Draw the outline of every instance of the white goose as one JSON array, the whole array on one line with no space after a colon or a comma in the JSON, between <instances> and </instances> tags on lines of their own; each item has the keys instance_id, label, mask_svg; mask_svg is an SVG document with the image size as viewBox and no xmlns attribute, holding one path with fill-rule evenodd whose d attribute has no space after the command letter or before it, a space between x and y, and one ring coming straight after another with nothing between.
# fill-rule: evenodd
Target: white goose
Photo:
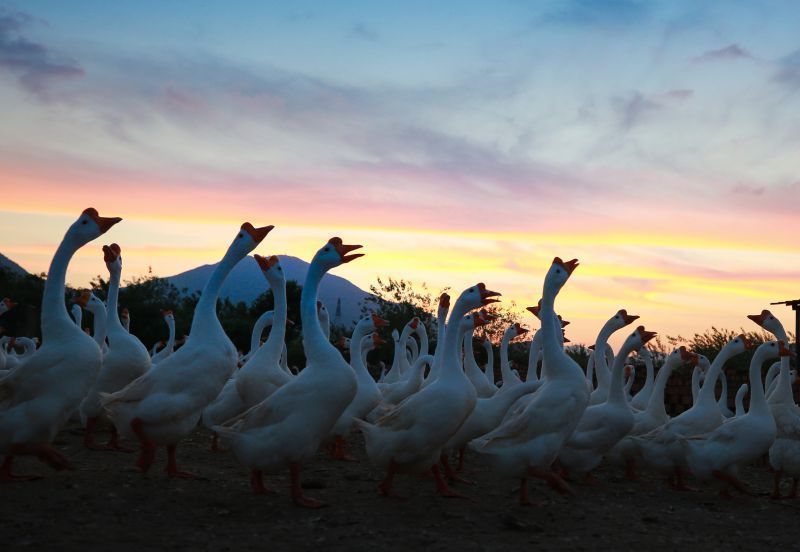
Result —
<instances>
[{"instance_id":1,"label":"white goose","mask_svg":"<svg viewBox=\"0 0 800 552\"><path fill-rule=\"evenodd\" d=\"M580 421L558 456L558 462L567 472L585 475L591 479L591 471L598 467L607 451L608 451L630 432L634 424L634 417L625 397L623 386L623 368L628 356L631 352L640 348L657 334L647 331L640 325L625 341L616 356L612 370L607 401L587 407Z\"/></svg>"},{"instance_id":2,"label":"white goose","mask_svg":"<svg viewBox=\"0 0 800 552\"><path fill-rule=\"evenodd\" d=\"M744 405L744 399L748 392L749 388L748 384L742 384L737 391L735 398L735 416L743 416L746 412Z\"/></svg>"},{"instance_id":3,"label":"white goose","mask_svg":"<svg viewBox=\"0 0 800 552\"><path fill-rule=\"evenodd\" d=\"M494 302L499 294L488 290L480 283L463 291L455 303L450 314L445 335L439 373L436 380L395 407L373 425L363 421L357 421L365 437L367 453L371 460L387 470L386 477L379 487L379 491L385 496L391 494L395 473L432 471L436 481L438 493L446 497L460 496L449 488L439 471L437 463L440 457L442 448L458 430L473 409L477 398L475 389L462 370L459 351L460 340L459 323L468 311Z\"/></svg>"},{"instance_id":4,"label":"white goose","mask_svg":"<svg viewBox=\"0 0 800 552\"><path fill-rule=\"evenodd\" d=\"M102 362L102 353L96 343L71 321L64 304L65 277L68 264L78 249L103 234L122 219L100 217L95 209L88 207L67 231L52 260L44 286L41 323L43 342L41 347L23 364L0 379L0 454L5 456L0 472L0 479L9 480L27 477L14 475L11 469L13 457L17 455L34 455L56 469L71 468L70 461L50 444L58 430L75 410L92 385Z\"/></svg>"},{"instance_id":5,"label":"white goose","mask_svg":"<svg viewBox=\"0 0 800 552\"><path fill-rule=\"evenodd\" d=\"M649 403L649 399L653 390L655 375L653 360L650 352L646 347L642 347L638 352L638 357L644 362L646 369L646 376L644 385L633 397L630 402L631 407L638 411L642 411L646 409Z\"/></svg>"},{"instance_id":6,"label":"white goose","mask_svg":"<svg viewBox=\"0 0 800 552\"><path fill-rule=\"evenodd\" d=\"M482 343L487 359L484 369L484 374L488 383L496 389L497 389L494 371L494 353L492 343L488 339L484 339Z\"/></svg>"},{"instance_id":7,"label":"white goose","mask_svg":"<svg viewBox=\"0 0 800 552\"><path fill-rule=\"evenodd\" d=\"M103 447L97 446L94 441L94 431L98 424L105 424L110 422L101 405L101 395L118 391L147 372L151 366L151 360L147 350L137 337L125 330L118 316L118 297L121 278L122 260L121 249L116 243L109 246L103 246L104 260L110 275L108 294L108 316L106 332L109 343L108 352L104 355L102 367L94 384L81 404L80 411L81 419L85 427L84 444L87 448L98 450L104 449L126 451L130 450L118 444L118 428L111 422L111 440Z\"/></svg>"},{"instance_id":8,"label":"white goose","mask_svg":"<svg viewBox=\"0 0 800 552\"><path fill-rule=\"evenodd\" d=\"M589 396L583 371L564 351L560 340L561 328L554 310L555 297L578 265L577 259L565 262L559 258L555 258L545 278L541 304L541 313L543 340L544 384L535 394L524 410L508 419L490 433L472 441L471 445L474 450L490 457L503 473L521 479L520 504L529 504L527 479L531 476L544 479L552 486L564 492L570 492L564 481L550 468L567 439L573 432L588 404Z\"/></svg>"},{"instance_id":9,"label":"white goose","mask_svg":"<svg viewBox=\"0 0 800 552\"><path fill-rule=\"evenodd\" d=\"M712 477L726 485L719 493L727 497L729 486L746 493L744 485L738 478L738 467L754 461L767 452L774 442L776 435L776 424L766 400L761 375L761 368L766 360L779 357L789 357L792 353L785 346L783 341L770 341L759 346L750 362L749 381L751 392L750 409L745 415L730 419L709 434L683 439L682 443L686 448L687 462L692 473L700 480L708 480Z\"/></svg>"},{"instance_id":10,"label":"white goose","mask_svg":"<svg viewBox=\"0 0 800 552\"><path fill-rule=\"evenodd\" d=\"M473 335L476 327L486 324L491 320L491 316L483 309L481 313L477 313L470 317L466 317L462 322L463 327L465 331L463 339L464 357L464 365L465 373L476 390L478 398L487 398L493 396L498 390L494 383L490 384L478 365L475 359L473 347Z\"/></svg>"},{"instance_id":11,"label":"white goose","mask_svg":"<svg viewBox=\"0 0 800 552\"><path fill-rule=\"evenodd\" d=\"M301 311L303 343L308 365L297 377L277 390L265 400L246 412L229 427L215 427L222 441L228 444L238 461L251 470L251 486L257 494L269 492L263 483L263 473L274 473L288 467L290 471L292 499L297 505L314 508L324 506L321 502L304 496L300 483L300 465L314 455L341 415L357 394L356 376L339 351L330 343L318 321L316 304L320 281L327 271L361 256L350 252L362 246L345 244L336 236L318 251L309 265L301 296Z\"/></svg>"},{"instance_id":12,"label":"white goose","mask_svg":"<svg viewBox=\"0 0 800 552\"><path fill-rule=\"evenodd\" d=\"M372 314L364 317L355 325L350 342L350 364L355 373L357 382L357 390L356 395L334 425L330 437L333 441L332 456L340 460L353 460L346 452L346 437L351 430L355 419L362 419L377 406L382 398L381 392L366 367L361 351L363 341L367 336L375 347L379 346L383 342L377 334L372 334L376 329L388 326L388 322L376 315Z\"/></svg>"},{"instance_id":13,"label":"white goose","mask_svg":"<svg viewBox=\"0 0 800 552\"><path fill-rule=\"evenodd\" d=\"M604 324L599 333L595 344L594 367L594 372L597 379L597 388L591 393L590 402L591 406L605 402L607 399L610 382L610 373L606 354L597 354L598 350L606 353L608 346L607 342L612 334L630 324L640 317L636 315L628 315L626 309L621 309Z\"/></svg>"},{"instance_id":14,"label":"white goose","mask_svg":"<svg viewBox=\"0 0 800 552\"><path fill-rule=\"evenodd\" d=\"M707 372L705 383L699 393L697 401L687 410L670 420L664 425L648 433L633 438L635 443L644 462L669 477L670 484L679 491L688 489L684 480L686 465L685 452L679 441L684 437L705 434L714 430L722 424L723 418L718 407L714 393L714 384L724 364L732 357L752 347L743 334L724 344L711 365L705 356L700 355L696 368L706 368Z\"/></svg>"},{"instance_id":15,"label":"white goose","mask_svg":"<svg viewBox=\"0 0 800 552\"><path fill-rule=\"evenodd\" d=\"M189 338L181 348L123 389L109 395L101 395L101 401L118 430L127 436L137 438L140 444L140 455L136 464L143 473L147 472L153 463L156 445L166 445L168 454L167 474L171 477L195 477L178 469L175 453L178 442L191 432L199 421L202 411L219 393L237 365L237 351L221 326L216 314L216 304L221 286L233 267L261 242L273 227L254 228L250 223L244 223L206 284L194 313Z\"/></svg>"},{"instance_id":16,"label":"white goose","mask_svg":"<svg viewBox=\"0 0 800 552\"><path fill-rule=\"evenodd\" d=\"M522 381L516 373L511 369L508 354L509 345L512 340L527 333L527 329L522 327L519 323L515 323L506 329L501 340L500 349L500 362L502 381L501 391L506 391L511 388L522 383Z\"/></svg>"},{"instance_id":17,"label":"white goose","mask_svg":"<svg viewBox=\"0 0 800 552\"><path fill-rule=\"evenodd\" d=\"M798 479L800 475L800 410L795 403L792 388L792 380L789 363L789 356L785 355L780 360L780 374L777 379L776 388L769 397L768 404L776 425L776 439L769 451L769 458L770 464L774 471L774 485L772 498L776 499L783 498L780 491L781 480L785 472L794 479L788 498L795 498L797 494ZM764 310L758 315L747 315L750 319L766 330L770 332L785 344L789 343L785 329L778 319L768 310ZM753 395L751 395L751 411L752 407Z\"/></svg>"},{"instance_id":18,"label":"white goose","mask_svg":"<svg viewBox=\"0 0 800 552\"><path fill-rule=\"evenodd\" d=\"M174 352L175 338L176 337L175 330L175 321L173 312L170 310L164 310L160 312L168 328L168 339L164 347L154 355L151 357L151 363L155 364L169 357Z\"/></svg>"},{"instance_id":19,"label":"white goose","mask_svg":"<svg viewBox=\"0 0 800 552\"><path fill-rule=\"evenodd\" d=\"M630 480L638 480L636 466L639 460L638 450L633 441L633 437L645 434L667 423L670 418L665 410L664 394L667 382L673 371L683 363L690 362L695 365L699 362L699 357L688 351L682 346L670 352L658 373L646 409L634 413L634 424L630 432L608 452L607 456L614 464L624 464L626 478Z\"/></svg>"},{"instance_id":20,"label":"white goose","mask_svg":"<svg viewBox=\"0 0 800 552\"><path fill-rule=\"evenodd\" d=\"M446 334L447 324L447 319L450 307L450 296L446 293L442 293L439 299L439 303L437 309L437 344L434 353L434 359L427 377L423 380L422 388L426 387L435 381L439 374L441 362L444 352L444 342Z\"/></svg>"}]
</instances>

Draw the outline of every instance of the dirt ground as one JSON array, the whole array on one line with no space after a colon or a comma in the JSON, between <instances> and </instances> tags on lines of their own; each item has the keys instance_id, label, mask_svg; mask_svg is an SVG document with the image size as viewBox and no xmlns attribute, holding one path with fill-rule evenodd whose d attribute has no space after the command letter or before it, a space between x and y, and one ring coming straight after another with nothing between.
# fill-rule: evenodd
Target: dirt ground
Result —
<instances>
[{"instance_id":1,"label":"dirt ground","mask_svg":"<svg viewBox=\"0 0 800 552\"><path fill-rule=\"evenodd\" d=\"M777 547L796 548L800 501L771 501L768 497L772 476L763 468L749 468L742 477L759 496L723 501L709 486L697 492L673 492L653 476L636 483L625 481L617 469L598 470L599 486L573 484L577 497L559 497L541 483L531 483L531 498L545 500L541 506L523 508L516 504L515 483L489 471L472 454L466 463L476 486L458 486L471 500L438 498L432 479L399 475L396 488L410 499L381 498L375 490L383 474L367 462L359 436L354 436L349 447L360 463L335 462L321 454L304 469L303 483L308 495L330 503L322 510L307 510L293 506L288 497L288 474L265 479L279 494L258 497L250 492L247 472L228 454L208 452L209 433L199 430L178 449L181 467L204 477L200 480L169 480L162 471L166 454L161 450L151 474L143 476L133 470L133 454L86 451L81 445L80 429L68 429L61 433L55 444L75 462L75 472L54 473L34 459L22 458L14 463L17 473L45 475L41 480L0 485L0 540L3 550L159 550L241 550L254 549L395 550L424 547L428 550L501 550L532 546L539 550L631 548L654 550L703 549L707 551Z\"/></svg>"}]
</instances>

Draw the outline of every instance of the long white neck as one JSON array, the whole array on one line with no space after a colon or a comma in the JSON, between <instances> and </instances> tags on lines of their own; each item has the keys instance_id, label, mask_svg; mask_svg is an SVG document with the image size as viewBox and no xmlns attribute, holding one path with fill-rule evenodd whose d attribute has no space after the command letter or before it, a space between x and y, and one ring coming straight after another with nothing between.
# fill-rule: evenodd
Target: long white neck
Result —
<instances>
[{"instance_id":1,"label":"long white neck","mask_svg":"<svg viewBox=\"0 0 800 552\"><path fill-rule=\"evenodd\" d=\"M721 382L721 393L719 398L717 402L720 406L725 408L726 412L728 409L728 390L727 379L726 375L724 371L720 371L719 378ZM761 375L759 371L759 381ZM763 390L763 383L762 388Z\"/></svg>"},{"instance_id":2,"label":"long white neck","mask_svg":"<svg viewBox=\"0 0 800 552\"><path fill-rule=\"evenodd\" d=\"M307 358L311 359L314 355L339 354L335 348L329 341L320 324L317 312L317 296L320 283L324 273L318 263L313 260L308 268L306 278L301 294L301 312L303 343Z\"/></svg>"},{"instance_id":3,"label":"long white neck","mask_svg":"<svg viewBox=\"0 0 800 552\"><path fill-rule=\"evenodd\" d=\"M681 362L681 357L678 355L670 355L665 362L659 371L655 379L653 390L649 398L646 410L649 415L661 419L666 418L666 412L664 400L664 393L667 382L672 372Z\"/></svg>"},{"instance_id":4,"label":"long white neck","mask_svg":"<svg viewBox=\"0 0 800 552\"><path fill-rule=\"evenodd\" d=\"M510 383L519 383L521 381L511 369L508 354L509 343L516 332L513 331L506 331L501 339L500 350L500 361L501 373L503 381L503 387Z\"/></svg>"},{"instance_id":5,"label":"long white neck","mask_svg":"<svg viewBox=\"0 0 800 552\"><path fill-rule=\"evenodd\" d=\"M102 348L105 343L107 328L107 313L105 307L101 306L93 313L93 337L98 346Z\"/></svg>"},{"instance_id":6,"label":"long white neck","mask_svg":"<svg viewBox=\"0 0 800 552\"><path fill-rule=\"evenodd\" d=\"M563 361L567 356L560 342L559 335L561 326L554 310L554 303L557 292L545 284L542 296L540 314L542 338L543 362L543 378L550 379L571 378L572 374L567 371L554 370L553 367L567 364ZM583 378L583 374L577 366L575 367Z\"/></svg>"},{"instance_id":7,"label":"long white neck","mask_svg":"<svg viewBox=\"0 0 800 552\"><path fill-rule=\"evenodd\" d=\"M109 278L108 301L107 332L110 336L109 343L113 346L114 344L112 340L115 334L119 335L120 332L127 333L119 318L118 307L118 301L121 273L121 269L116 266L112 266L109 270Z\"/></svg>"},{"instance_id":8,"label":"long white neck","mask_svg":"<svg viewBox=\"0 0 800 552\"><path fill-rule=\"evenodd\" d=\"M586 376L587 383L589 384L590 388L594 389L594 368L595 364L594 359L595 351L589 350L587 361Z\"/></svg>"},{"instance_id":9,"label":"long white neck","mask_svg":"<svg viewBox=\"0 0 800 552\"><path fill-rule=\"evenodd\" d=\"M648 397L652 391L652 387L654 384L654 367L651 355L648 350L643 348L640 352L646 367L646 378L643 386L639 393L644 393L643 396Z\"/></svg>"},{"instance_id":10,"label":"long white neck","mask_svg":"<svg viewBox=\"0 0 800 552\"><path fill-rule=\"evenodd\" d=\"M594 359L595 373L597 380L597 387L601 389L608 389L610 382L611 384L610 372L605 354L607 342L615 330L608 321L603 327L599 333L595 345L595 355Z\"/></svg>"},{"instance_id":11,"label":"long white neck","mask_svg":"<svg viewBox=\"0 0 800 552\"><path fill-rule=\"evenodd\" d=\"M696 404L698 401L698 397L700 390L700 367L696 365L692 373L691 387L693 404ZM714 399L713 393L711 396L711 400L713 403Z\"/></svg>"},{"instance_id":12,"label":"long white neck","mask_svg":"<svg viewBox=\"0 0 800 552\"><path fill-rule=\"evenodd\" d=\"M76 326L80 329L82 329L82 308L77 304L72 304L71 311L72 317Z\"/></svg>"},{"instance_id":13,"label":"long white neck","mask_svg":"<svg viewBox=\"0 0 800 552\"><path fill-rule=\"evenodd\" d=\"M418 335L420 342L419 348L419 352L418 356L429 355L429 341L426 328L424 324L420 322L417 328L416 333Z\"/></svg>"},{"instance_id":14,"label":"long white neck","mask_svg":"<svg viewBox=\"0 0 800 552\"><path fill-rule=\"evenodd\" d=\"M771 416L771 412L766 400L764 390L761 374L762 367L770 352L766 347L762 345L756 351L751 361L749 369L750 405L749 413L763 414Z\"/></svg>"},{"instance_id":15,"label":"long white neck","mask_svg":"<svg viewBox=\"0 0 800 552\"><path fill-rule=\"evenodd\" d=\"M203 290L199 301L195 309L192 322L190 336L207 334L209 332L224 332L216 314L216 305L221 287L229 273L239 261L229 250L214 270Z\"/></svg>"},{"instance_id":16,"label":"long white neck","mask_svg":"<svg viewBox=\"0 0 800 552\"><path fill-rule=\"evenodd\" d=\"M366 354L362 357L362 342L369 332L370 328L369 321L362 319L355 327L352 334L350 344L350 364L356 374L356 377L360 380L367 378L372 379L365 365L364 359Z\"/></svg>"},{"instance_id":17,"label":"long white neck","mask_svg":"<svg viewBox=\"0 0 800 552\"><path fill-rule=\"evenodd\" d=\"M635 347L635 343L631 343L632 340L626 340L626 342L617 354L614 361L611 376L611 380L608 395L607 403L611 404L620 405L627 404L626 393L623 378L623 371L625 363L629 354Z\"/></svg>"},{"instance_id":18,"label":"long white neck","mask_svg":"<svg viewBox=\"0 0 800 552\"><path fill-rule=\"evenodd\" d=\"M64 303L65 279L67 267L71 259L80 246L69 235L65 235L56 252L51 262L45 282L42 303L41 325L43 342L49 337L54 337L60 334L74 329L76 325L71 322Z\"/></svg>"},{"instance_id":19,"label":"long white neck","mask_svg":"<svg viewBox=\"0 0 800 552\"><path fill-rule=\"evenodd\" d=\"M722 373L722 370L726 362L736 353L732 345L728 344L722 348L713 361L704 381L703 385L698 394L693 400L710 404L716 402L715 391L716 382ZM724 386L727 387L727 382ZM725 399L727 402L727 395Z\"/></svg>"},{"instance_id":20,"label":"long white neck","mask_svg":"<svg viewBox=\"0 0 800 552\"><path fill-rule=\"evenodd\" d=\"M742 384L738 390L735 397L735 415L740 416L745 414L744 402L744 398L747 393L748 389L748 384Z\"/></svg>"},{"instance_id":21,"label":"long white neck","mask_svg":"<svg viewBox=\"0 0 800 552\"><path fill-rule=\"evenodd\" d=\"M166 346L165 345L166 350L171 352L173 350L175 341L175 323L174 319L167 319L166 322L168 326L168 340Z\"/></svg>"},{"instance_id":22,"label":"long white neck","mask_svg":"<svg viewBox=\"0 0 800 552\"><path fill-rule=\"evenodd\" d=\"M494 363L494 359L493 348L491 342L486 339L483 344L487 357L487 363L485 369L485 374L490 384L495 385Z\"/></svg>"},{"instance_id":23,"label":"long white neck","mask_svg":"<svg viewBox=\"0 0 800 552\"><path fill-rule=\"evenodd\" d=\"M538 371L538 364L541 348L541 330L539 330L534 335L530 343L528 365L526 381L535 382L539 380Z\"/></svg>"},{"instance_id":24,"label":"long white neck","mask_svg":"<svg viewBox=\"0 0 800 552\"><path fill-rule=\"evenodd\" d=\"M413 330L409 324L406 324L401 334L399 342L399 347L398 351L400 356L398 359L399 376L401 377L407 374L410 367L406 353L406 345Z\"/></svg>"},{"instance_id":25,"label":"long white neck","mask_svg":"<svg viewBox=\"0 0 800 552\"><path fill-rule=\"evenodd\" d=\"M285 279L280 284L272 288L274 303L274 312L272 326L270 333L264 346L266 350L271 352L276 363L278 363L285 341L287 317L288 310Z\"/></svg>"},{"instance_id":26,"label":"long white neck","mask_svg":"<svg viewBox=\"0 0 800 552\"><path fill-rule=\"evenodd\" d=\"M770 397L769 403L783 402L788 403L793 403L794 401L790 371L790 358L787 356L780 359L780 370L776 389ZM789 339L782 325L779 325L773 333L778 339L783 341L787 347L789 343Z\"/></svg>"},{"instance_id":27,"label":"long white neck","mask_svg":"<svg viewBox=\"0 0 800 552\"><path fill-rule=\"evenodd\" d=\"M260 347L260 340L264 330L268 326L272 324L274 315L274 311L266 311L258 318L254 324L251 335L250 348L250 353L251 355Z\"/></svg>"},{"instance_id":28,"label":"long white neck","mask_svg":"<svg viewBox=\"0 0 800 552\"><path fill-rule=\"evenodd\" d=\"M413 336L409 336L409 338L406 343L407 355L407 362L413 363L419 355L419 347L416 341Z\"/></svg>"},{"instance_id":29,"label":"long white neck","mask_svg":"<svg viewBox=\"0 0 800 552\"><path fill-rule=\"evenodd\" d=\"M459 350L462 335L460 322L464 317L468 310L464 304L464 300L458 299L450 312L445 337L443 355L439 368L439 377L446 376L450 377L459 375L465 377L461 368L461 364L459 356Z\"/></svg>"}]
</instances>

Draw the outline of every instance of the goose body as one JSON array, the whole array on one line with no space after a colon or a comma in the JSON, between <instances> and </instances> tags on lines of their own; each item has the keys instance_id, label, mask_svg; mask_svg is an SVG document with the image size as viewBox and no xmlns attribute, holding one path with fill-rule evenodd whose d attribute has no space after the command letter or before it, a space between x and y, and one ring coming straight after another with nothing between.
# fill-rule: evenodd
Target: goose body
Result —
<instances>
[{"instance_id":1,"label":"goose body","mask_svg":"<svg viewBox=\"0 0 800 552\"><path fill-rule=\"evenodd\" d=\"M15 479L10 467L13 457L20 454L35 455L57 469L72 467L69 461L50 444L59 429L76 409L96 378L102 362L102 353L97 343L70 320L63 301L67 266L72 257L81 247L100 236L122 219L100 217L95 209L89 208L68 229L52 260L45 285L42 303L42 346L23 364L0 379L0 454L5 455L0 475L3 479Z\"/></svg>"}]
</instances>

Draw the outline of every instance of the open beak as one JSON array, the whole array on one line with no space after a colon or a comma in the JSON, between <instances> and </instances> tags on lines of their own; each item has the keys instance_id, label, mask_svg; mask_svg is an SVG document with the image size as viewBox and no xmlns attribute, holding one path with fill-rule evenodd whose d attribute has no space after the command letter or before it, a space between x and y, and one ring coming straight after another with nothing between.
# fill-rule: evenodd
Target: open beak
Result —
<instances>
[{"instance_id":1,"label":"open beak","mask_svg":"<svg viewBox=\"0 0 800 552\"><path fill-rule=\"evenodd\" d=\"M414 317L410 323L411 324L409 324L412 330L416 330L418 326L419 322L419 318L418 317Z\"/></svg>"},{"instance_id":2,"label":"open beak","mask_svg":"<svg viewBox=\"0 0 800 552\"><path fill-rule=\"evenodd\" d=\"M359 249L364 246L360 245L347 245L342 242L341 238L333 237L328 242L336 249L340 256L342 263L347 263L365 254L358 253L360 254L347 255L352 251Z\"/></svg>"},{"instance_id":3,"label":"open beak","mask_svg":"<svg viewBox=\"0 0 800 552\"><path fill-rule=\"evenodd\" d=\"M561 324L562 329L569 325L570 323L570 321L562 319L560 316L558 317Z\"/></svg>"},{"instance_id":4,"label":"open beak","mask_svg":"<svg viewBox=\"0 0 800 552\"><path fill-rule=\"evenodd\" d=\"M771 313L765 309L760 314L752 315L747 315L747 318L754 322L762 327L764 322Z\"/></svg>"},{"instance_id":5,"label":"open beak","mask_svg":"<svg viewBox=\"0 0 800 552\"><path fill-rule=\"evenodd\" d=\"M656 332L646 331L644 326L638 326L637 330L640 336L643 345L649 341L654 338L657 334Z\"/></svg>"},{"instance_id":6,"label":"open beak","mask_svg":"<svg viewBox=\"0 0 800 552\"><path fill-rule=\"evenodd\" d=\"M522 327L519 323L515 323L514 327L516 332L516 337L526 334L529 330L525 328Z\"/></svg>"},{"instance_id":7,"label":"open beak","mask_svg":"<svg viewBox=\"0 0 800 552\"><path fill-rule=\"evenodd\" d=\"M91 218L97 224L102 234L109 230L112 226L116 224L123 219L119 217L101 217L98 213L96 209L90 207L84 210L83 213Z\"/></svg>"},{"instance_id":8,"label":"open beak","mask_svg":"<svg viewBox=\"0 0 800 552\"><path fill-rule=\"evenodd\" d=\"M477 286L479 290L481 299L481 305L487 305L493 303L499 302L499 300L493 298L501 296L500 292L495 292L487 289L483 283L479 283Z\"/></svg>"},{"instance_id":9,"label":"open beak","mask_svg":"<svg viewBox=\"0 0 800 552\"><path fill-rule=\"evenodd\" d=\"M372 320L373 324L376 328L379 327L386 327L389 325L388 321L382 318L375 314L372 314Z\"/></svg>"},{"instance_id":10,"label":"open beak","mask_svg":"<svg viewBox=\"0 0 800 552\"><path fill-rule=\"evenodd\" d=\"M533 314L537 319L539 318L541 307L540 305L536 305L538 306L527 307L526 310Z\"/></svg>"},{"instance_id":11,"label":"open beak","mask_svg":"<svg viewBox=\"0 0 800 552\"><path fill-rule=\"evenodd\" d=\"M372 337L373 343L375 347L379 347L379 346L384 344L385 340L380 337L381 336L376 333L374 333Z\"/></svg>"},{"instance_id":12,"label":"open beak","mask_svg":"<svg viewBox=\"0 0 800 552\"><path fill-rule=\"evenodd\" d=\"M553 261L554 264L558 264L567 271L570 276L574 270L580 265L577 259L573 259L569 261L564 261L558 257L555 257Z\"/></svg>"},{"instance_id":13,"label":"open beak","mask_svg":"<svg viewBox=\"0 0 800 552\"><path fill-rule=\"evenodd\" d=\"M637 315L629 315L625 309L621 309L618 313L623 319L625 325L629 325L630 324L639 318L639 316Z\"/></svg>"},{"instance_id":14,"label":"open beak","mask_svg":"<svg viewBox=\"0 0 800 552\"><path fill-rule=\"evenodd\" d=\"M268 271L272 267L279 263L279 260L277 256L273 255L267 258L264 257L257 254L254 254L253 256L262 271Z\"/></svg>"},{"instance_id":15,"label":"open beak","mask_svg":"<svg viewBox=\"0 0 800 552\"><path fill-rule=\"evenodd\" d=\"M269 225L264 227L256 228L250 222L246 222L242 224L241 229L247 232L256 243L260 243L266 236L270 231L274 229L274 225Z\"/></svg>"},{"instance_id":16,"label":"open beak","mask_svg":"<svg viewBox=\"0 0 800 552\"><path fill-rule=\"evenodd\" d=\"M448 309L450 306L450 298L449 294L443 292L439 299L439 308L441 309L443 308Z\"/></svg>"}]
</instances>

